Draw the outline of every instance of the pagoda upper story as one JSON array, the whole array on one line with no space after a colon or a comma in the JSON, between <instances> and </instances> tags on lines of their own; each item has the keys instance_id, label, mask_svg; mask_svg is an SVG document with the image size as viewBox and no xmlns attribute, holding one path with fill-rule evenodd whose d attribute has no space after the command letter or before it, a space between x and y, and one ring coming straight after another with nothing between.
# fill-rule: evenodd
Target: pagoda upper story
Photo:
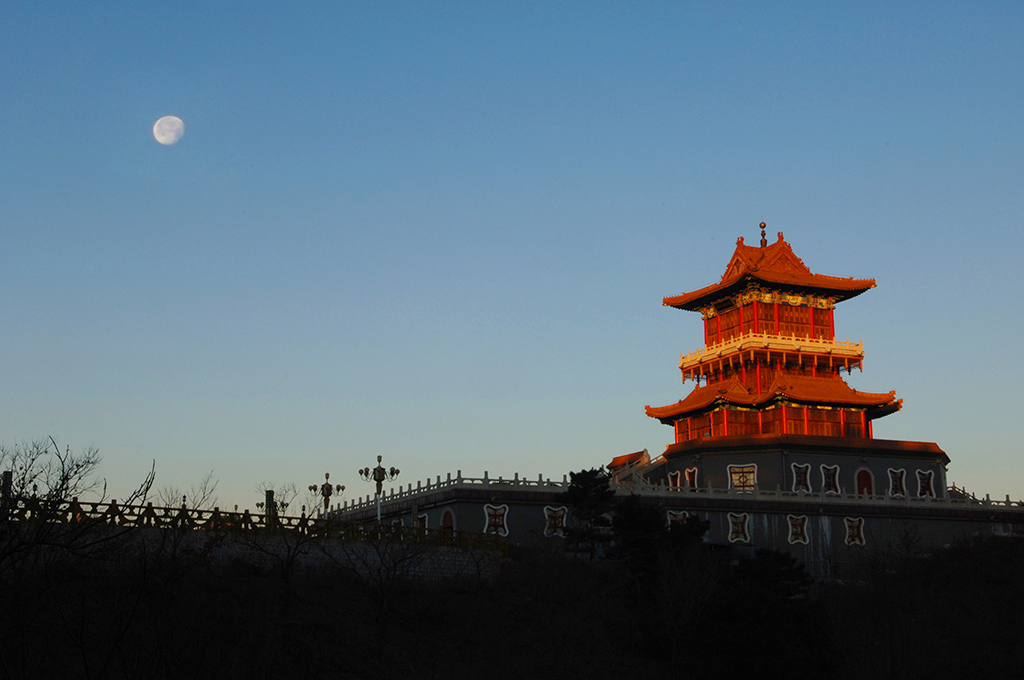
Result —
<instances>
[{"instance_id":1,"label":"pagoda upper story","mask_svg":"<svg viewBox=\"0 0 1024 680\"><path fill-rule=\"evenodd\" d=\"M875 286L874 280L832 277L813 273L794 253L780 231L776 242L768 245L762 222L760 246L746 246L741 236L720 282L686 294L664 298L663 305L703 314L705 347L681 356L679 365L684 383L689 379L697 382L693 392L675 405L646 409L649 416L676 427L676 442L712 437L783 433L842 437L871 437L871 421L900 409L901 403L892 392L881 394L853 391L840 375L862 366L863 344L835 338L834 306Z\"/></svg>"}]
</instances>

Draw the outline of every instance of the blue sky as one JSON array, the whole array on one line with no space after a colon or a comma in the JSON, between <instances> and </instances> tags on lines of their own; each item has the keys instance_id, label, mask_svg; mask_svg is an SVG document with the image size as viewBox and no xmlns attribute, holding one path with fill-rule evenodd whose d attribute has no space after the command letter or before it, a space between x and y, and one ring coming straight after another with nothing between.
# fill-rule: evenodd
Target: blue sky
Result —
<instances>
[{"instance_id":1,"label":"blue sky","mask_svg":"<svg viewBox=\"0 0 1024 680\"><path fill-rule=\"evenodd\" d=\"M644 447L658 454L672 432L642 410L685 397L676 363L703 342L700 317L661 307L661 298L716 282L739 235L753 242L763 219L819 274L877 278L878 288L837 308L837 335L865 341L865 370L849 380L857 389L898 392L905 409L876 423L876 437L937 442L952 457L948 479L977 492L1024 497L1017 397L1024 366L1014 339L1022 336L1020 254L1024 246L1024 5L1017 3L586 3L356 2L304 3L10 3L0 6L0 230L3 241L0 442L52 436L73 447L98 446L113 495L123 495L156 460L158 485L189 486L214 469L222 505L254 506L258 482L312 484L329 471L350 498L373 491L355 472L381 454L406 483L461 469L466 475L560 476ZM172 113L186 121L186 136L175 146L159 146L150 132L156 119Z\"/></svg>"}]
</instances>

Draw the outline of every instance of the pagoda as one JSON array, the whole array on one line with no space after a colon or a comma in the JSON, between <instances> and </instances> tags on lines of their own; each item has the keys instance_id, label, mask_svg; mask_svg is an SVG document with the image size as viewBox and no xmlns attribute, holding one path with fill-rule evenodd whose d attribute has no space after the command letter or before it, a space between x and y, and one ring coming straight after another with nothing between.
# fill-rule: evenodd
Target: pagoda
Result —
<instances>
[{"instance_id":1,"label":"pagoda","mask_svg":"<svg viewBox=\"0 0 1024 680\"><path fill-rule=\"evenodd\" d=\"M873 560L914 545L930 549L964 536L1024 530L1024 502L981 500L946 486L947 455L935 443L878 439L872 433L872 421L901 410L894 392L870 393L852 389L843 377L863 367L863 344L835 338L834 306L875 287L875 280L831 277L812 273L781 235L769 246L762 222L760 246L747 246L741 237L719 283L663 300L665 306L702 313L705 348L680 356L682 380L695 384L677 404L646 409L647 415L673 426L674 438L660 455L642 449L616 456L606 465L616 497L636 496L672 524L695 518L707 523L704 540L726 555L751 558L758 547L787 552L806 565L816 578L833 578L841 566L846 579L870 550ZM522 476L467 478L460 472L389 494L382 502L384 522L416 528L416 537L425 529L493 534L515 543L562 541L574 522L587 521L605 527L612 517L575 517L565 498L572 482ZM359 522L378 521L376 502L369 497L335 511L338 518Z\"/></svg>"},{"instance_id":2,"label":"pagoda","mask_svg":"<svg viewBox=\"0 0 1024 680\"><path fill-rule=\"evenodd\" d=\"M836 339L834 315L835 305L875 287L874 279L841 278L813 273L795 253L779 231L776 242L768 244L762 221L760 246L748 246L741 237L719 283L663 299L663 306L702 313L705 347L680 356L682 380L696 383L691 392L676 404L646 408L647 415L673 426L675 436L658 463L669 483L694 487L708 483L732 488L755 487L769 480L778 487L812 489L811 464L822 469L821 488L875 494L880 483L914 459L922 472L928 471L930 487L921 486L922 495L934 495L943 478L948 458L935 444L873 440L872 421L900 410L902 402L893 391L880 394L852 389L842 376L863 368L863 343ZM709 465L708 456L717 457L722 465Z\"/></svg>"}]
</instances>

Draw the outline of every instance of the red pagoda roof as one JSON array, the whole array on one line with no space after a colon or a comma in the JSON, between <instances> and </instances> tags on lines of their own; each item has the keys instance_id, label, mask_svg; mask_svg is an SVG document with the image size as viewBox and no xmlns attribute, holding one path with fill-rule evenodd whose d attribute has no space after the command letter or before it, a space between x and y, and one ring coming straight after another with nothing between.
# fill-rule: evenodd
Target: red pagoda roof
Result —
<instances>
[{"instance_id":1,"label":"red pagoda roof","mask_svg":"<svg viewBox=\"0 0 1024 680\"><path fill-rule=\"evenodd\" d=\"M645 407L647 415L668 424L680 416L708 410L722 404L730 404L742 407L758 407L780 399L808 405L850 406L882 410L873 417L879 417L900 410L903 401L895 398L895 390L888 393L871 393L854 390L842 380L791 375L781 375L760 395L753 393L736 377L717 383L696 388L684 399L675 404L661 407Z\"/></svg>"},{"instance_id":2,"label":"red pagoda roof","mask_svg":"<svg viewBox=\"0 0 1024 680\"><path fill-rule=\"evenodd\" d=\"M762 246L745 246L743 237L738 238L735 251L720 282L689 293L663 298L663 305L693 311L720 298L741 290L749 280L760 281L773 288L822 291L837 301L851 298L875 286L875 279L862 279L844 278L815 274L793 252L791 247L784 239L782 232L778 232L778 241L770 245L762 238Z\"/></svg>"}]
</instances>

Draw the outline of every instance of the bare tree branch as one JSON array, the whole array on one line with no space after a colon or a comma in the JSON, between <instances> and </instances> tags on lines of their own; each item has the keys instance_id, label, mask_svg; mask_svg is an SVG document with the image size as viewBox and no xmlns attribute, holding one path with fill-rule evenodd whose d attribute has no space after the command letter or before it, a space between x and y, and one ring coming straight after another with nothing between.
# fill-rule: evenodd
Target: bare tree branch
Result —
<instances>
[{"instance_id":1,"label":"bare tree branch","mask_svg":"<svg viewBox=\"0 0 1024 680\"><path fill-rule=\"evenodd\" d=\"M72 452L68 446L63 451L53 437L31 441L13 445L15 446L0 445L0 468L13 470L13 495L21 497L35 497L50 500L68 500L94 491L101 486L105 489L105 481L96 477L96 471L101 461L98 449L90 446L79 453Z\"/></svg>"},{"instance_id":2,"label":"bare tree branch","mask_svg":"<svg viewBox=\"0 0 1024 680\"><path fill-rule=\"evenodd\" d=\"M178 507L183 504L192 509L209 510L218 505L218 498L215 493L220 480L214 478L214 471L210 470L197 484L191 484L187 491L173 485L162 486L155 494L155 500L158 505L165 507Z\"/></svg>"},{"instance_id":3,"label":"bare tree branch","mask_svg":"<svg viewBox=\"0 0 1024 680\"><path fill-rule=\"evenodd\" d=\"M155 460L152 460L151 468L147 475L137 488L128 495L124 500L124 505L130 505L138 503L142 503L146 501L151 491L155 478Z\"/></svg>"}]
</instances>

